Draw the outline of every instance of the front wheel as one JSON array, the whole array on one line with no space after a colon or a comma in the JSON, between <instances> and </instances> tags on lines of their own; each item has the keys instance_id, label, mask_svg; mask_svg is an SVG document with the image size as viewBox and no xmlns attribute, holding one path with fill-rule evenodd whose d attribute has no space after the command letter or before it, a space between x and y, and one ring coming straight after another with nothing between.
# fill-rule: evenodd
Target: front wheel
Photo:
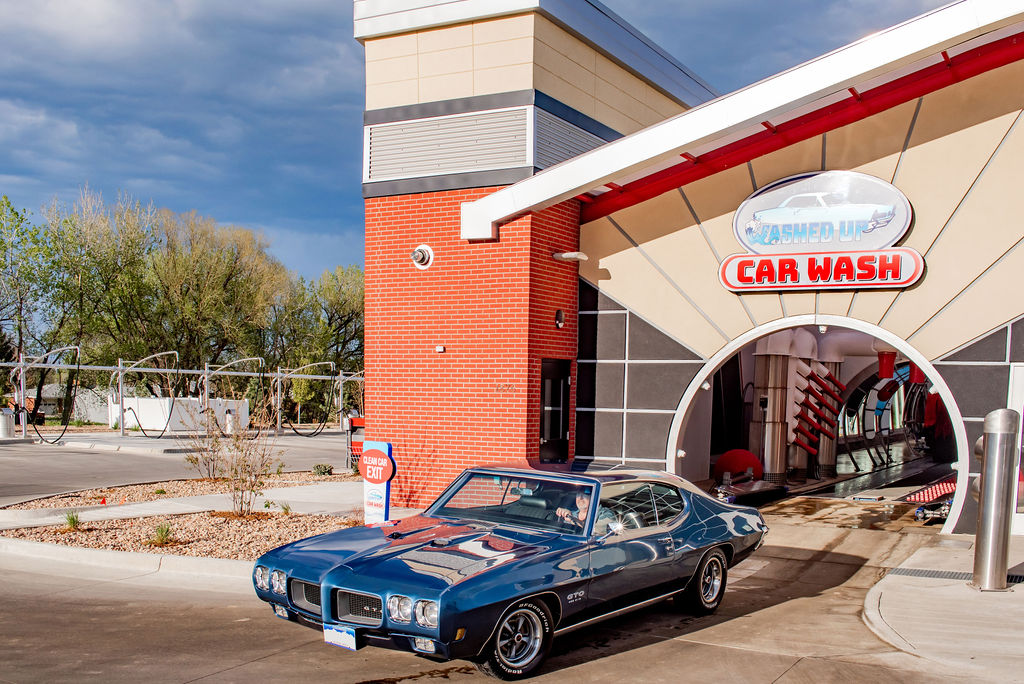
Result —
<instances>
[{"instance_id":1,"label":"front wheel","mask_svg":"<svg viewBox=\"0 0 1024 684\"><path fill-rule=\"evenodd\" d=\"M725 592L727 581L727 564L724 552L719 549L714 549L707 553L700 563L687 591L687 606L693 614L704 615L711 614L719 607Z\"/></svg>"},{"instance_id":2,"label":"front wheel","mask_svg":"<svg viewBox=\"0 0 1024 684\"><path fill-rule=\"evenodd\" d=\"M525 677L538 667L549 651L553 636L552 618L546 606L538 600L527 599L515 603L502 617L494 636L484 652L485 659L477 667L482 673L504 680L512 680Z\"/></svg>"}]
</instances>

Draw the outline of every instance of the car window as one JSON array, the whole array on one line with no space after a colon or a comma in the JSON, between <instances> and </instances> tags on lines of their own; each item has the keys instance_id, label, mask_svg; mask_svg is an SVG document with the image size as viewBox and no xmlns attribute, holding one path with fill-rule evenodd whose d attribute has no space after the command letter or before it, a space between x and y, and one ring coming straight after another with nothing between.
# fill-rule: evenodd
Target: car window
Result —
<instances>
[{"instance_id":1,"label":"car window","mask_svg":"<svg viewBox=\"0 0 1024 684\"><path fill-rule=\"evenodd\" d=\"M665 524L680 514L683 510L684 506L682 498L678 489L662 484L653 484L651 487L656 511L659 524Z\"/></svg>"},{"instance_id":2,"label":"car window","mask_svg":"<svg viewBox=\"0 0 1024 684\"><path fill-rule=\"evenodd\" d=\"M509 477L484 473L471 473L442 495L429 510L430 514L456 518L513 525L542 530L581 534L586 532L594 486L577 482L543 480L529 477Z\"/></svg>"},{"instance_id":3,"label":"car window","mask_svg":"<svg viewBox=\"0 0 1024 684\"><path fill-rule=\"evenodd\" d=\"M602 487L599 511L599 520L603 509L608 511L627 529L644 527L657 525L657 516L649 483L643 482L610 483Z\"/></svg>"},{"instance_id":4,"label":"car window","mask_svg":"<svg viewBox=\"0 0 1024 684\"><path fill-rule=\"evenodd\" d=\"M785 204L786 207L793 208L819 207L822 203L818 196L814 195L797 195L790 198Z\"/></svg>"},{"instance_id":5,"label":"car window","mask_svg":"<svg viewBox=\"0 0 1024 684\"><path fill-rule=\"evenodd\" d=\"M518 488L513 492L508 479L495 477L474 477L465 483L461 489L445 504L447 508L474 508L484 506L494 506L512 502L518 499Z\"/></svg>"}]
</instances>

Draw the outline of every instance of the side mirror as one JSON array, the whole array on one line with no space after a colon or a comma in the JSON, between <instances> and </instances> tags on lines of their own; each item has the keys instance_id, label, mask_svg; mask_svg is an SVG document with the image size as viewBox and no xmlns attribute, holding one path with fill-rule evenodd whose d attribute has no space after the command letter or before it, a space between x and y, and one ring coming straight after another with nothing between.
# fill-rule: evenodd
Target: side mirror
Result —
<instances>
[{"instance_id":1,"label":"side mirror","mask_svg":"<svg viewBox=\"0 0 1024 684\"><path fill-rule=\"evenodd\" d=\"M596 540L599 543L603 542L611 537L621 535L625 528L621 522L617 521L609 522L608 530Z\"/></svg>"}]
</instances>

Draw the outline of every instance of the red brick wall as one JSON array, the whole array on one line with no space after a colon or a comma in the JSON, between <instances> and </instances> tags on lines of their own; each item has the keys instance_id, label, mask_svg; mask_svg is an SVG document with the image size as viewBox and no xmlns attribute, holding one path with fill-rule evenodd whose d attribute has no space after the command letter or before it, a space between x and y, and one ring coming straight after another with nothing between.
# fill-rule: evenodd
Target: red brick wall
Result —
<instances>
[{"instance_id":1,"label":"red brick wall","mask_svg":"<svg viewBox=\"0 0 1024 684\"><path fill-rule=\"evenodd\" d=\"M576 250L578 242L578 207L572 201L503 225L498 240L471 243L460 238L460 205L495 191L487 188L366 199L366 297L365 346L367 439L392 442L399 473L393 484L393 506L426 506L463 467L484 463L524 462L537 454L539 441L539 379L541 358L575 359L577 266L552 261L551 252ZM431 246L435 258L429 269L418 270L409 255L419 243ZM554 327L554 310L563 309L566 323L560 331ZM445 353L435 352L436 345L445 345Z\"/></svg>"}]
</instances>

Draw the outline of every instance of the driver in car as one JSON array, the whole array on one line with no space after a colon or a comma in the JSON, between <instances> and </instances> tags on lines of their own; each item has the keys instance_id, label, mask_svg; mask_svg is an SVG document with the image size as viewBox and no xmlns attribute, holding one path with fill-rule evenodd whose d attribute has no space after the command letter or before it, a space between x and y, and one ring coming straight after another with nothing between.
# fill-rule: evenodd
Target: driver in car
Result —
<instances>
[{"instance_id":1,"label":"driver in car","mask_svg":"<svg viewBox=\"0 0 1024 684\"><path fill-rule=\"evenodd\" d=\"M587 490L581 489L576 492L575 501L575 509L560 507L556 509L556 515L565 524L573 528L573 531L582 531L585 527L590 505L591 493ZM597 521L595 525L595 532L600 533L604 531L600 527L607 529L608 523L615 520L615 516L613 512L603 506L598 509Z\"/></svg>"}]
</instances>

